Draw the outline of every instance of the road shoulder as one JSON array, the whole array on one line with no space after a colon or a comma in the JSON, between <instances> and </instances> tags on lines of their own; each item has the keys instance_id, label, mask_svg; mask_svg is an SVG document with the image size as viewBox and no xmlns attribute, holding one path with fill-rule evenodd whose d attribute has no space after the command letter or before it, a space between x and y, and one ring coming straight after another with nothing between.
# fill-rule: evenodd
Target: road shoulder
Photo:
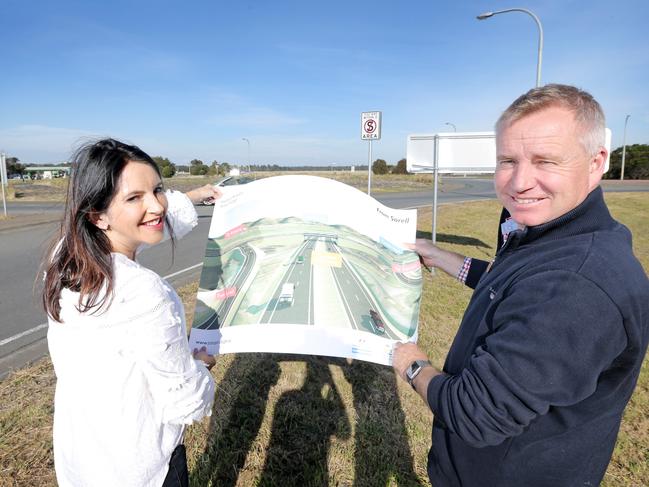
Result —
<instances>
[{"instance_id":1,"label":"road shoulder","mask_svg":"<svg viewBox=\"0 0 649 487\"><path fill-rule=\"evenodd\" d=\"M48 213L34 213L26 214L10 215L7 217L0 217L0 232L17 229L20 229L37 225L46 224L60 221L61 215L56 213L46 212Z\"/></svg>"}]
</instances>

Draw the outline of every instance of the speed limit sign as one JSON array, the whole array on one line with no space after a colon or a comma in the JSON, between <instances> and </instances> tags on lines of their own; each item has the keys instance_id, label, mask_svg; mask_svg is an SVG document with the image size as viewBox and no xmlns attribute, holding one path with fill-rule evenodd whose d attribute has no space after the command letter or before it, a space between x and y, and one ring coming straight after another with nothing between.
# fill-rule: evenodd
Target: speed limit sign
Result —
<instances>
[{"instance_id":1,"label":"speed limit sign","mask_svg":"<svg viewBox=\"0 0 649 487\"><path fill-rule=\"evenodd\" d=\"M379 140L381 137L381 111L374 111L372 112L361 112L361 140Z\"/></svg>"}]
</instances>

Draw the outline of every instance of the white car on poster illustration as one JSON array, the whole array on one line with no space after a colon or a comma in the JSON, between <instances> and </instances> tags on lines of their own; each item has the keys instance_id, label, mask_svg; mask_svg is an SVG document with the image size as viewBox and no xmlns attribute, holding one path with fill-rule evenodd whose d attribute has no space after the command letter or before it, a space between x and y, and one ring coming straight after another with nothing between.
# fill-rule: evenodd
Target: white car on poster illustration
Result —
<instances>
[{"instance_id":1,"label":"white car on poster illustration","mask_svg":"<svg viewBox=\"0 0 649 487\"><path fill-rule=\"evenodd\" d=\"M293 303L294 297L294 287L295 287L293 283L286 283L282 285L282 287L278 301L280 303L288 303L290 307Z\"/></svg>"}]
</instances>

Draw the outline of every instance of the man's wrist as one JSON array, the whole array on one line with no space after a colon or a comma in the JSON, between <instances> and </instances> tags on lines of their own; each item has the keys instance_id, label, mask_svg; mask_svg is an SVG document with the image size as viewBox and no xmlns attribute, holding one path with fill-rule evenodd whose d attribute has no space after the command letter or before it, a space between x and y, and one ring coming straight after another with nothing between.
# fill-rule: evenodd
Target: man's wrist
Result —
<instances>
[{"instance_id":1,"label":"man's wrist","mask_svg":"<svg viewBox=\"0 0 649 487\"><path fill-rule=\"evenodd\" d=\"M413 381L411 385L415 391L419 394L426 400L427 393L428 387L432 379L441 373L440 371L433 366L423 368L422 370Z\"/></svg>"},{"instance_id":2,"label":"man's wrist","mask_svg":"<svg viewBox=\"0 0 649 487\"><path fill-rule=\"evenodd\" d=\"M456 279L462 283L466 283L466 279L467 279L472 260L470 257L464 257L462 264L456 276Z\"/></svg>"},{"instance_id":3,"label":"man's wrist","mask_svg":"<svg viewBox=\"0 0 649 487\"><path fill-rule=\"evenodd\" d=\"M407 382L415 389L414 381L424 368L433 366L428 360L420 359L412 362L410 366L406 369L405 374Z\"/></svg>"}]
</instances>

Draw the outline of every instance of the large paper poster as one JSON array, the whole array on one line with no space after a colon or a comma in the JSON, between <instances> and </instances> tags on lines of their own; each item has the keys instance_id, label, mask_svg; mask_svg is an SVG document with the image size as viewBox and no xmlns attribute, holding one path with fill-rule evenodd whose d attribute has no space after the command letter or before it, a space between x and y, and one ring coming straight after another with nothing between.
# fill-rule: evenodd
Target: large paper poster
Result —
<instances>
[{"instance_id":1,"label":"large paper poster","mask_svg":"<svg viewBox=\"0 0 649 487\"><path fill-rule=\"evenodd\" d=\"M276 352L347 357L390 365L394 342L416 340L421 290L421 270L418 256L404 245L414 243L416 232L416 210L397 210L389 208L350 186L328 179L310 176L278 176L226 188L223 197L216 202L210 228L190 338L191 348L206 346L210 354L242 352Z\"/></svg>"}]
</instances>

